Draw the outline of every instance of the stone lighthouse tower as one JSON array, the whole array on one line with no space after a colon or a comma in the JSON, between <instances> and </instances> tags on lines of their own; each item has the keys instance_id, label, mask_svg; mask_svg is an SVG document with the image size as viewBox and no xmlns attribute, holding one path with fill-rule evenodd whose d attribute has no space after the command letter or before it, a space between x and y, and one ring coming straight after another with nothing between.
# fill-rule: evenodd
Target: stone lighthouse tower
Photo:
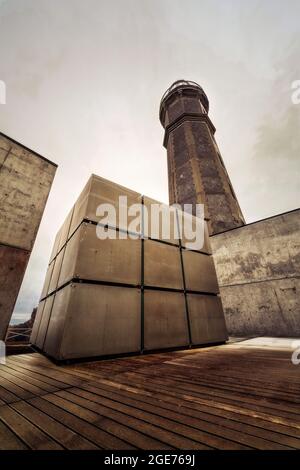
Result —
<instances>
[{"instance_id":1,"label":"stone lighthouse tower","mask_svg":"<svg viewBox=\"0 0 300 470\"><path fill-rule=\"evenodd\" d=\"M193 204L200 203L204 204L205 217L208 221L210 234L215 234L226 230L244 225L245 222L217 145L214 137L215 129L208 115L209 101L203 89L196 83L191 81L180 80L173 83L163 96L160 105L160 120L165 130L165 134L163 143L167 150L169 189L169 204L177 203L182 205L186 203Z\"/></svg>"}]
</instances>

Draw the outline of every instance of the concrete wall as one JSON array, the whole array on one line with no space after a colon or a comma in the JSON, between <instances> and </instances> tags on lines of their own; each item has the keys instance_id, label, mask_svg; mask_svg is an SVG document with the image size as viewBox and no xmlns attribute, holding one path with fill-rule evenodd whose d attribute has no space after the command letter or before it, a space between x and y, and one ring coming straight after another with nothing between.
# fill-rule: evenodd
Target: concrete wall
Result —
<instances>
[{"instance_id":1,"label":"concrete wall","mask_svg":"<svg viewBox=\"0 0 300 470\"><path fill-rule=\"evenodd\" d=\"M215 235L210 238L228 330L230 335L262 335L300 337L300 208L293 211Z\"/></svg>"},{"instance_id":2,"label":"concrete wall","mask_svg":"<svg viewBox=\"0 0 300 470\"><path fill-rule=\"evenodd\" d=\"M0 340L5 338L7 329L19 291L42 216L56 170L56 165L8 137L0 133Z\"/></svg>"}]
</instances>

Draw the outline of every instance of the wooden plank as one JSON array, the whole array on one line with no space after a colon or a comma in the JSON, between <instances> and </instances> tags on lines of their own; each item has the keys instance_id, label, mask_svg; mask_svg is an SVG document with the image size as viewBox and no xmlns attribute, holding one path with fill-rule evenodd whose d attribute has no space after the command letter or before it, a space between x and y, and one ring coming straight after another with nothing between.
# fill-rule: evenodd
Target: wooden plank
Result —
<instances>
[{"instance_id":1,"label":"wooden plank","mask_svg":"<svg viewBox=\"0 0 300 470\"><path fill-rule=\"evenodd\" d=\"M82 379L73 378L69 375L64 373L63 370L58 367L56 369L52 369L41 366L30 365L30 362L19 359L16 360L16 355L10 359L16 363L25 370L39 373L44 376L47 376L64 383L70 386L78 386L82 383Z\"/></svg>"},{"instance_id":2,"label":"wooden plank","mask_svg":"<svg viewBox=\"0 0 300 470\"><path fill-rule=\"evenodd\" d=\"M176 425L176 423L145 413L130 408L124 405L120 405L115 402L101 398L84 390L76 389L76 395L67 391L60 391L55 393L56 397L64 399L65 406L72 407L76 409L77 405L81 406L103 416L113 419L119 423L132 427L141 432L150 436L154 436L167 444L179 449L205 449L209 448L209 444L203 444L199 439L199 433L193 432L187 427ZM70 400L70 404L65 401ZM192 433L193 437L189 437Z\"/></svg>"},{"instance_id":3,"label":"wooden plank","mask_svg":"<svg viewBox=\"0 0 300 470\"><path fill-rule=\"evenodd\" d=\"M15 384L2 377L0 377L0 388L4 389L9 392L15 396L17 400L22 399L30 398L34 395ZM15 400L10 400L13 401Z\"/></svg>"},{"instance_id":4,"label":"wooden plank","mask_svg":"<svg viewBox=\"0 0 300 470\"><path fill-rule=\"evenodd\" d=\"M97 387L104 387L109 391L113 390L131 397L133 395L135 400L145 401L154 405L164 406L167 409L174 409L181 413L196 417L234 429L253 435L265 438L275 442L296 448L299 448L300 439L296 439L300 437L300 431L294 428L271 422L265 420L256 416L254 417L227 410L215 408L209 405L203 405L198 403L186 401L170 395L152 390L151 392L146 390L135 388L115 382L104 380L102 384L98 383Z\"/></svg>"},{"instance_id":5,"label":"wooden plank","mask_svg":"<svg viewBox=\"0 0 300 470\"><path fill-rule=\"evenodd\" d=\"M249 380L245 385L238 376L238 382L232 380L232 377L221 376L210 373L208 377L201 374L202 368L198 368L188 363L189 374L186 374L187 364L178 364L174 365L173 362L166 370L169 378L175 379L184 382L191 382L194 384L200 384L214 386L214 385L218 386L222 385L223 390L235 391L245 393L251 395L286 401L290 401L296 403L300 403L300 400L294 390L284 392L282 388L279 390L274 387L267 386L267 384L262 384L259 386L255 385L253 382L249 384ZM193 370L193 376L191 373Z\"/></svg>"},{"instance_id":6,"label":"wooden plank","mask_svg":"<svg viewBox=\"0 0 300 470\"><path fill-rule=\"evenodd\" d=\"M107 408L99 403L99 404L77 396L72 394L66 394L62 397L57 394L61 392L56 392L58 393L45 397L54 403L69 410L70 412L77 413L94 424L102 426L102 422L107 418L115 422L118 428L122 424L126 428L130 428L140 433L147 436L148 445L153 449L152 445L149 444L149 440L154 438L160 441L163 444L160 444L163 449L168 448L195 449L208 448L208 446L197 445L197 443L175 434L148 423Z\"/></svg>"},{"instance_id":7,"label":"wooden plank","mask_svg":"<svg viewBox=\"0 0 300 470\"><path fill-rule=\"evenodd\" d=\"M88 450L97 449L98 447L81 436L80 436L65 426L31 405L23 401L16 402L10 406L13 408L33 424L62 445L65 449L72 450Z\"/></svg>"},{"instance_id":8,"label":"wooden plank","mask_svg":"<svg viewBox=\"0 0 300 470\"><path fill-rule=\"evenodd\" d=\"M170 374L164 373L163 374L160 370L156 373L154 373L150 370L142 371L144 370L139 370L139 373L143 373L152 380L154 375L159 377L163 375L168 377L168 379L170 378ZM201 381L202 386L196 388L197 392L199 390L203 390L203 386L204 388L205 392L207 387L210 391L210 389L215 388L209 385L211 384ZM288 404L283 402L283 406L285 406L285 410L289 410L287 411L290 412L294 413L295 409L294 409ZM278 402L275 403L276 409L278 406L276 405L280 405L279 406L280 411L282 407L282 402L278 403ZM185 380L184 379L183 384L188 388L190 384ZM220 388L222 384L220 380L219 384ZM272 406L273 402L271 402L270 406ZM196 382L191 385L194 385L198 382ZM164 380L164 384L166 382L165 378ZM96 379L95 375L93 379ZM269 403L266 404L269 406ZM209 379L207 379L208 381L209 383ZM177 389L177 385L176 383L176 387ZM175 385L175 383L172 384ZM298 413L298 408L297 411Z\"/></svg>"},{"instance_id":9,"label":"wooden plank","mask_svg":"<svg viewBox=\"0 0 300 470\"><path fill-rule=\"evenodd\" d=\"M204 360L205 367L214 367L214 371L223 373L235 371L242 376L247 376L244 370L250 370L256 373L255 377L263 380L264 382L269 379L275 384L274 377L279 377L284 380L293 377L295 384L300 385L300 379L298 374L290 360L291 358L291 351L272 351L269 357L266 357L261 350L255 354L250 348L242 350L243 349L230 350L230 346L225 346L223 349L215 350L213 355L206 350L201 357L199 353L191 359L193 364L201 364L201 359ZM223 365L223 367L216 368L217 365ZM184 358L184 362L189 358ZM230 362L230 367L227 366ZM267 375L264 373L268 371Z\"/></svg>"},{"instance_id":10,"label":"wooden plank","mask_svg":"<svg viewBox=\"0 0 300 470\"><path fill-rule=\"evenodd\" d=\"M48 369L65 373L64 377L73 376L81 383L81 380L88 380L93 377L90 373L78 369L74 369L67 365L61 365L59 366L53 363L46 358L40 355L40 357L36 357L32 360L27 362L28 365L27 370L31 366L41 367L44 371ZM20 360L21 364L26 368L26 361L24 364L24 360Z\"/></svg>"},{"instance_id":11,"label":"wooden plank","mask_svg":"<svg viewBox=\"0 0 300 470\"><path fill-rule=\"evenodd\" d=\"M107 390L84 384L83 388L96 394L151 413L156 414L204 431L229 440L228 444L225 448L233 449L241 447L233 445L238 443L258 449L265 450L269 450L274 449L274 441L277 445L277 450L282 450L292 448L300 448L300 440L287 438L284 443L282 437L275 433L268 431L259 430L253 426L237 423L231 423L226 419L215 419L211 415L189 410L182 410L182 407L166 406L164 404L153 399L139 400L135 394L117 393L111 388ZM72 392L72 388L68 391Z\"/></svg>"},{"instance_id":12,"label":"wooden plank","mask_svg":"<svg viewBox=\"0 0 300 470\"><path fill-rule=\"evenodd\" d=\"M23 450L28 449L28 448L2 421L0 421L0 450Z\"/></svg>"},{"instance_id":13,"label":"wooden plank","mask_svg":"<svg viewBox=\"0 0 300 470\"><path fill-rule=\"evenodd\" d=\"M11 403L11 402L19 400L19 397L2 387L0 383L0 393L1 405Z\"/></svg>"},{"instance_id":14,"label":"wooden plank","mask_svg":"<svg viewBox=\"0 0 300 470\"><path fill-rule=\"evenodd\" d=\"M295 413L295 409L291 405L272 403L266 400L255 399L246 395L235 394L222 392L222 390L211 387L197 386L190 384L183 385L178 382L172 381L166 378L160 379L147 375L146 377L140 374L140 370L135 373L126 373L126 377L133 379L134 382L146 383L150 381L166 390L174 388L180 393L196 398L201 398L205 397L215 401L221 401L229 405L237 406L267 413L271 415L280 417L283 421L293 423L297 428L300 424L300 416ZM160 376L164 376L163 370Z\"/></svg>"},{"instance_id":15,"label":"wooden plank","mask_svg":"<svg viewBox=\"0 0 300 470\"><path fill-rule=\"evenodd\" d=\"M46 382L41 380L34 377L33 374L27 374L23 372L18 371L13 368L6 366L5 371L14 376L20 378L20 379L29 383L37 386L45 392L52 392L57 391L60 387L59 388L52 385Z\"/></svg>"},{"instance_id":16,"label":"wooden plank","mask_svg":"<svg viewBox=\"0 0 300 470\"><path fill-rule=\"evenodd\" d=\"M211 390L221 390L225 392L228 397L234 397L234 399L241 400L245 402L256 403L262 404L276 410L287 412L293 412L297 415L297 407L295 404L296 400L291 400L288 395L284 396L284 394L276 394L276 392L269 392L261 393L257 390L250 390L246 388L241 389L241 388L229 386L220 380L215 381L207 379L191 380L174 376L168 373L169 379L175 382L178 382L180 387L188 389L191 384L193 390L202 390L206 389Z\"/></svg>"},{"instance_id":17,"label":"wooden plank","mask_svg":"<svg viewBox=\"0 0 300 470\"><path fill-rule=\"evenodd\" d=\"M300 415L300 407L293 403L285 403L286 397L282 396L280 400L268 398L269 399L262 398L260 393L255 394L251 394L248 389L243 389L243 391L238 391L233 388L235 387L227 387L222 381L212 382L208 379L203 379L200 377L196 378L191 377L191 378L181 375L174 376L171 370L164 365L162 368L157 368L154 370L151 368L147 368L139 369L136 373L142 376L161 379L162 373L166 378L165 382L170 384L170 381L176 382L177 386L183 389L186 388L197 391L203 389L203 387L212 391L220 397L239 399L253 404L263 402L264 405L280 411L292 411L295 413Z\"/></svg>"},{"instance_id":18,"label":"wooden plank","mask_svg":"<svg viewBox=\"0 0 300 470\"><path fill-rule=\"evenodd\" d=\"M56 388L59 389L66 387L69 387L69 384L65 384L64 382L58 381L47 376L48 375L43 375L37 372L32 371L20 366L15 362L11 361L7 357L6 363L6 367L19 372L28 376L36 379L44 383L51 385Z\"/></svg>"},{"instance_id":19,"label":"wooden plank","mask_svg":"<svg viewBox=\"0 0 300 470\"><path fill-rule=\"evenodd\" d=\"M68 408L63 405L62 408L57 402L55 395L47 395L47 401L45 396L42 398L35 398L28 401L32 405L51 416L74 431L92 442L102 449L117 450L121 450L134 449L135 445L129 443L122 440L123 435L122 431L122 427L115 428L110 426L108 420L103 420L98 427L93 425L93 421L81 418L80 413L76 413L69 412ZM134 442L134 436L129 435L129 438Z\"/></svg>"},{"instance_id":20,"label":"wooden plank","mask_svg":"<svg viewBox=\"0 0 300 470\"><path fill-rule=\"evenodd\" d=\"M152 380L150 385L149 381L142 381L141 384L135 376L128 377L118 376L118 380L124 384L148 390L162 391L183 400L189 401L192 404L197 403L221 409L223 409L235 412L239 414L248 415L255 417L259 417L263 419L298 429L299 429L299 424L283 417L274 415L269 413L269 409L265 410L262 407L259 411L257 407L242 403L234 404L228 403L225 401L217 400L216 398L212 399L209 395L196 396L195 394L186 394L176 388L174 383L172 388L158 386Z\"/></svg>"},{"instance_id":21,"label":"wooden plank","mask_svg":"<svg viewBox=\"0 0 300 470\"><path fill-rule=\"evenodd\" d=\"M252 379L250 384L248 377L245 377L231 371L230 376L210 371L209 377L207 379L212 383L224 383L224 385L230 385L236 389L253 391L254 394L264 395L267 397L276 397L285 401L294 401L299 390L299 386L292 387L291 384L286 384L286 394L283 390L283 384L277 386L276 382L274 383L266 381ZM202 374L203 368L193 364L181 363L182 367L186 369L187 365L191 371L192 369L197 377ZM179 376L182 374L181 370ZM174 365L173 361L172 365Z\"/></svg>"},{"instance_id":22,"label":"wooden plank","mask_svg":"<svg viewBox=\"0 0 300 470\"><path fill-rule=\"evenodd\" d=\"M60 445L20 415L14 410L7 405L0 407L0 418L22 441L26 443L30 449L39 450L58 450L63 448Z\"/></svg>"},{"instance_id":23,"label":"wooden plank","mask_svg":"<svg viewBox=\"0 0 300 470\"><path fill-rule=\"evenodd\" d=\"M138 448L142 449L201 448L242 448L273 449L300 448L300 376L295 366L291 367L289 352L246 348L227 345L193 350L162 353L77 364L58 366L39 353L9 357L6 368L0 370L0 409L8 407L2 403L11 402L10 409L49 439L65 448L80 448L81 442L107 449ZM17 433L16 417L8 416L13 421L15 429L8 425L0 414L0 438L3 427L11 433L9 438L15 445L32 446ZM42 397L33 397L21 402L20 390L34 395L47 393ZM113 448L108 443L114 438Z\"/></svg>"},{"instance_id":24,"label":"wooden plank","mask_svg":"<svg viewBox=\"0 0 300 470\"><path fill-rule=\"evenodd\" d=\"M0 376L13 384L17 385L17 386L26 391L34 395L40 395L46 393L45 389L41 388L38 386L30 383L22 378L20 378L2 369L0 369Z\"/></svg>"}]
</instances>

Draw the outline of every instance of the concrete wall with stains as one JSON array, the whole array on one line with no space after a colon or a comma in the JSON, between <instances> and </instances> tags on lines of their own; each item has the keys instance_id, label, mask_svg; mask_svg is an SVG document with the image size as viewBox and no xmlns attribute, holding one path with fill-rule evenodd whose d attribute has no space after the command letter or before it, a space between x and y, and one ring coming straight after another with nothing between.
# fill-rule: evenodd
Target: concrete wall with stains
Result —
<instances>
[{"instance_id":1,"label":"concrete wall with stains","mask_svg":"<svg viewBox=\"0 0 300 470\"><path fill-rule=\"evenodd\" d=\"M299 209L215 235L210 238L228 330L230 335L258 335L300 337L300 209Z\"/></svg>"},{"instance_id":2,"label":"concrete wall with stains","mask_svg":"<svg viewBox=\"0 0 300 470\"><path fill-rule=\"evenodd\" d=\"M5 338L7 329L19 291L44 210L57 166L53 163L10 138L0 133L0 340Z\"/></svg>"}]
</instances>

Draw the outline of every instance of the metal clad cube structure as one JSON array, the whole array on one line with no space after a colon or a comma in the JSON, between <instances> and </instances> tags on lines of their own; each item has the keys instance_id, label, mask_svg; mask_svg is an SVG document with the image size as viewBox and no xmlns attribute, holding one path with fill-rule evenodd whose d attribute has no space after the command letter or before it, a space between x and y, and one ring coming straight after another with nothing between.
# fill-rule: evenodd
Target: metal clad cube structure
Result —
<instances>
[{"instance_id":1,"label":"metal clad cube structure","mask_svg":"<svg viewBox=\"0 0 300 470\"><path fill-rule=\"evenodd\" d=\"M119 197L120 195L126 198L128 206L140 203L140 194L104 179L94 175L92 175L78 199L75 205L70 230L70 236L76 230L83 220L88 220L98 222L100 217L97 214L97 209L100 204L112 204L116 209L117 220L119 219L120 211L125 208L123 203L119 204ZM109 216L107 222L109 226L121 228L127 228L126 224L116 224L115 220Z\"/></svg>"},{"instance_id":2,"label":"metal clad cube structure","mask_svg":"<svg viewBox=\"0 0 300 470\"><path fill-rule=\"evenodd\" d=\"M31 338L31 343L56 360L62 360L106 356L222 342L226 341L227 336L221 301L218 296L218 288L205 221L204 245L193 251L187 249L187 240L181 229L177 211L167 206L162 210L171 216L171 232L166 239L159 223L155 220L158 230L152 232L150 228L155 214L151 212L151 205L160 203L96 176L92 175L56 237ZM128 206L139 203L141 210L128 215L128 231L119 216L125 208L118 196L126 196ZM99 213L98 205L110 202L116 209L116 219L110 214ZM105 238L104 233L109 234L109 238Z\"/></svg>"},{"instance_id":3,"label":"metal clad cube structure","mask_svg":"<svg viewBox=\"0 0 300 470\"><path fill-rule=\"evenodd\" d=\"M225 321L221 301L219 296L195 294L188 294L187 297L189 316L191 327L191 339L193 345L208 343L215 343L221 341L224 336L224 332L226 329ZM200 311L202 315L198 315Z\"/></svg>"},{"instance_id":4,"label":"metal clad cube structure","mask_svg":"<svg viewBox=\"0 0 300 470\"><path fill-rule=\"evenodd\" d=\"M140 314L140 290L136 288L80 283L72 283L56 293L54 302L51 319L47 333L44 349L45 353L57 358L77 358L137 352L140 350L141 321ZM58 350L61 357L57 357Z\"/></svg>"},{"instance_id":5,"label":"metal clad cube structure","mask_svg":"<svg viewBox=\"0 0 300 470\"><path fill-rule=\"evenodd\" d=\"M184 250L182 253L186 287L188 291L203 292L213 294L217 294L219 291L216 273L212 256L207 255L199 252L195 252L187 250Z\"/></svg>"},{"instance_id":6,"label":"metal clad cube structure","mask_svg":"<svg viewBox=\"0 0 300 470\"><path fill-rule=\"evenodd\" d=\"M46 298L44 304L42 312L40 319L40 323L38 333L36 339L36 345L40 348L44 347L44 342L46 337L49 323L55 298L55 296L48 296L50 297Z\"/></svg>"},{"instance_id":7,"label":"metal clad cube structure","mask_svg":"<svg viewBox=\"0 0 300 470\"><path fill-rule=\"evenodd\" d=\"M61 267L58 283L58 287L75 278L94 281L112 282L126 284L139 285L141 276L141 241L128 238L123 240L111 239L99 240L96 235L96 225L83 222L71 238L66 246L66 250L64 254L64 260ZM113 237L112 231L117 233L115 229L109 229Z\"/></svg>"},{"instance_id":8,"label":"metal clad cube structure","mask_svg":"<svg viewBox=\"0 0 300 470\"><path fill-rule=\"evenodd\" d=\"M146 290L144 300L144 350L152 350L176 347L189 346L189 337L184 294L183 292L176 292L160 290Z\"/></svg>"},{"instance_id":9,"label":"metal clad cube structure","mask_svg":"<svg viewBox=\"0 0 300 470\"><path fill-rule=\"evenodd\" d=\"M167 244L147 239L144 243L144 282L147 287L158 287L184 290L184 289L180 255L180 251L177 246Z\"/></svg>"}]
</instances>

